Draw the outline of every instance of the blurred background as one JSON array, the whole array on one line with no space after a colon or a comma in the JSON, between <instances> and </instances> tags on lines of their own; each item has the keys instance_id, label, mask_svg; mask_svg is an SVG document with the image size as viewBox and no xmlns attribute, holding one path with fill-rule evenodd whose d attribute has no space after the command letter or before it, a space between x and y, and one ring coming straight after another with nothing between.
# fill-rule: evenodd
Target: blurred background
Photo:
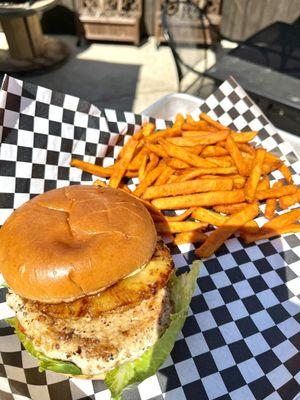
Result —
<instances>
[{"instance_id":1,"label":"blurred background","mask_svg":"<svg viewBox=\"0 0 300 400\"><path fill-rule=\"evenodd\" d=\"M166 94L177 92L185 92L201 98L207 97L224 80L231 74L258 104L276 126L299 135L300 117L300 0L191 0L187 1L141 0L17 0L0 2L0 62L1 80L5 73L66 93L78 96L91 102L98 106L140 112Z\"/></svg>"}]
</instances>

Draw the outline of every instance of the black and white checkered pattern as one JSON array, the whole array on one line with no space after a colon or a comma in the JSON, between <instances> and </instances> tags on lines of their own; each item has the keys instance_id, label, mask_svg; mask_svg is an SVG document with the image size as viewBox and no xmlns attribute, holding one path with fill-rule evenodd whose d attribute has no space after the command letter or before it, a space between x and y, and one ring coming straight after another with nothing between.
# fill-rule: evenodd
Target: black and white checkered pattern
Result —
<instances>
[{"instance_id":1,"label":"black and white checkered pattern","mask_svg":"<svg viewBox=\"0 0 300 400\"><path fill-rule=\"evenodd\" d=\"M137 400L203 400L207 399L258 400L291 400L300 392L300 332L299 328L300 310L300 237L290 234L246 245L236 237L230 238L215 254L204 262L186 322L171 354L157 374L125 393L124 399ZM35 195L56 187L79 183L90 183L94 177L68 166L71 156L105 165L113 163L126 138L133 134L147 118L143 116L111 110L101 110L75 97L63 95L6 76L0 94L0 225L4 222L14 209ZM102 381L69 379L51 372L39 373L35 361L22 347L9 326L2 320L0 324L0 400L71 400L88 399L105 400L111 398ZM260 134L257 143L283 157L293 172L295 182L299 184L300 162L288 143L283 141L269 121L233 79L228 79L200 108L224 124L239 130L259 130ZM194 245L170 245L176 267L184 270L194 259ZM2 318L12 315L5 302L5 289L0 290L0 312ZM153 120L159 129L167 126L165 121ZM264 218L260 217L257 222L264 223ZM274 172L273 178L281 178Z\"/></svg>"}]
</instances>

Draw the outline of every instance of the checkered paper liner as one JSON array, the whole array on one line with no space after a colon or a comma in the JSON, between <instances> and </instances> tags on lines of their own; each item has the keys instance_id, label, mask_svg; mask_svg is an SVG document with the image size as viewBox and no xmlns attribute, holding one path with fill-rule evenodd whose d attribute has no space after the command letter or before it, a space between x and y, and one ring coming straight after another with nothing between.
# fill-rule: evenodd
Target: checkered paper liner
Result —
<instances>
[{"instance_id":1,"label":"checkered paper liner","mask_svg":"<svg viewBox=\"0 0 300 400\"><path fill-rule=\"evenodd\" d=\"M240 400L292 400L300 391L300 334L299 330L300 308L300 239L295 233L246 245L236 237L231 238L211 257L204 262L186 322L172 352L158 373L124 394L124 399L181 400L229 399ZM69 168L71 156L107 166L113 163L124 142L149 118L143 115L98 108L78 98L62 94L6 76L3 82L0 99L0 225L20 205L35 195L54 188L78 183L89 184L96 178L75 168ZM70 379L49 371L39 373L36 362L24 349L5 321L0 321L0 400L71 400L88 399L105 400L111 397L102 381ZM231 78L223 83L215 93L209 97L200 109L224 124L238 130L259 130L258 144L281 156L291 169L295 182L299 184L300 162L288 143L284 142L271 124L238 84ZM170 245L176 268L184 270L194 259L194 245ZM6 288L0 290L0 318L13 315L5 303ZM165 121L151 119L160 130L169 124ZM276 171L271 178L282 178ZM265 220L260 216L257 222L261 223Z\"/></svg>"}]
</instances>

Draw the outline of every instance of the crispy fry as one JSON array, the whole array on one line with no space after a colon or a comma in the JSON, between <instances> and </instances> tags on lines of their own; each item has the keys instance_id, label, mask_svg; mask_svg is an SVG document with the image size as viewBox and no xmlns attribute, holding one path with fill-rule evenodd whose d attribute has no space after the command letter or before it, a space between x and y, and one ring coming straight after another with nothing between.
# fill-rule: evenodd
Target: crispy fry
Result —
<instances>
[{"instance_id":1,"label":"crispy fry","mask_svg":"<svg viewBox=\"0 0 300 400\"><path fill-rule=\"evenodd\" d=\"M161 174L157 179L155 182L154 186L165 184L170 176L172 175L174 171L171 167L167 165Z\"/></svg>"},{"instance_id":2,"label":"crispy fry","mask_svg":"<svg viewBox=\"0 0 300 400\"><path fill-rule=\"evenodd\" d=\"M246 180L246 178L237 174L235 175L227 175L226 174L225 179L228 178L233 179L233 186L235 189L239 189L244 187ZM220 175L202 175L201 174L200 179L208 179L223 180L224 178L224 176Z\"/></svg>"},{"instance_id":3,"label":"crispy fry","mask_svg":"<svg viewBox=\"0 0 300 400\"><path fill-rule=\"evenodd\" d=\"M297 190L297 186L293 185L287 185L277 189L273 188L265 190L261 190L256 192L256 198L259 200L263 200L271 198L278 198L283 196L295 194Z\"/></svg>"},{"instance_id":4,"label":"crispy fry","mask_svg":"<svg viewBox=\"0 0 300 400\"><path fill-rule=\"evenodd\" d=\"M291 206L299 202L300 202L300 190L299 188L295 194L286 196L280 197L279 202L281 209L286 209Z\"/></svg>"},{"instance_id":5,"label":"crispy fry","mask_svg":"<svg viewBox=\"0 0 300 400\"><path fill-rule=\"evenodd\" d=\"M190 165L183 161L175 158L169 158L171 159L167 159L166 162L168 166L174 169L185 169L190 167Z\"/></svg>"},{"instance_id":6,"label":"crispy fry","mask_svg":"<svg viewBox=\"0 0 300 400\"><path fill-rule=\"evenodd\" d=\"M216 165L212 163L205 160L205 159L186 151L179 146L174 145L164 140L160 140L160 143L163 147L170 157L173 157L182 161L188 164L196 167L207 168L212 168Z\"/></svg>"},{"instance_id":7,"label":"crispy fry","mask_svg":"<svg viewBox=\"0 0 300 400\"><path fill-rule=\"evenodd\" d=\"M236 167L225 167L227 168L220 167L216 167L214 168L198 168L187 171L180 177L179 176L179 181L186 181L202 175L226 175L235 174L238 172Z\"/></svg>"},{"instance_id":8,"label":"crispy fry","mask_svg":"<svg viewBox=\"0 0 300 400\"><path fill-rule=\"evenodd\" d=\"M183 194L188 194L221 190L232 190L233 186L233 180L224 178L223 180L200 180L202 179L183 182L177 182L156 186L152 186L147 188L144 193L143 198L148 199L153 199L162 197L175 196Z\"/></svg>"},{"instance_id":9,"label":"crispy fry","mask_svg":"<svg viewBox=\"0 0 300 400\"><path fill-rule=\"evenodd\" d=\"M214 206L213 209L217 212L225 214L233 214L239 212L244 209L247 205L248 204L244 202L240 202L242 203L224 205L224 204Z\"/></svg>"},{"instance_id":10,"label":"crispy fry","mask_svg":"<svg viewBox=\"0 0 300 400\"><path fill-rule=\"evenodd\" d=\"M124 151L122 157L119 161L115 163L114 168L114 170L110 178L109 182L109 186L116 188L118 187L120 182L122 178L125 174L127 168L133 156L135 150L138 143L135 139L131 138L132 139L128 141L124 147Z\"/></svg>"},{"instance_id":11,"label":"crispy fry","mask_svg":"<svg viewBox=\"0 0 300 400\"><path fill-rule=\"evenodd\" d=\"M286 226L285 226L274 229L266 228L263 227L256 232L255 234L245 234L241 235L245 243L249 244L249 243L260 240L269 238L283 234L290 233L299 233L300 231L300 224L291 224Z\"/></svg>"},{"instance_id":12,"label":"crispy fry","mask_svg":"<svg viewBox=\"0 0 300 400\"><path fill-rule=\"evenodd\" d=\"M249 170L243 158L239 149L236 144L231 135L229 135L226 140L226 144L225 146L227 150L231 156L238 170L240 175L245 176L249 175L248 174Z\"/></svg>"},{"instance_id":13,"label":"crispy fry","mask_svg":"<svg viewBox=\"0 0 300 400\"><path fill-rule=\"evenodd\" d=\"M296 223L300 218L300 208L293 210L284 214L278 216L274 218L270 221L266 223L258 230L256 234L245 234L241 235L247 243L257 240L270 237L275 236L281 233L290 232L290 230L286 231L285 229L292 224ZM298 226L300 225L295 225Z\"/></svg>"},{"instance_id":14,"label":"crispy fry","mask_svg":"<svg viewBox=\"0 0 300 400\"><path fill-rule=\"evenodd\" d=\"M247 206L241 211L237 213L232 215L222 226L211 233L206 240L195 252L196 256L203 258L209 257L211 255L235 232L241 227L254 218L258 215L259 211L258 204L254 203Z\"/></svg>"},{"instance_id":15,"label":"crispy fry","mask_svg":"<svg viewBox=\"0 0 300 400\"><path fill-rule=\"evenodd\" d=\"M266 151L264 149L260 148L256 151L256 153L255 158L253 162L253 167L245 185L245 196L247 201L249 202L253 202L259 181L262 174L262 168L265 156Z\"/></svg>"},{"instance_id":16,"label":"crispy fry","mask_svg":"<svg viewBox=\"0 0 300 400\"><path fill-rule=\"evenodd\" d=\"M138 171L126 171L124 176L128 178L130 178L137 177L138 175Z\"/></svg>"},{"instance_id":17,"label":"crispy fry","mask_svg":"<svg viewBox=\"0 0 300 400\"><path fill-rule=\"evenodd\" d=\"M143 137L141 138L143 139L138 140L138 144L136 148L136 150L134 154L133 159L134 159L137 154L144 148L144 145L145 141Z\"/></svg>"},{"instance_id":18,"label":"crispy fry","mask_svg":"<svg viewBox=\"0 0 300 400\"><path fill-rule=\"evenodd\" d=\"M239 229L239 231L241 235L246 234L256 234L259 229L259 227L256 221L253 220L246 223L246 224Z\"/></svg>"},{"instance_id":19,"label":"crispy fry","mask_svg":"<svg viewBox=\"0 0 300 400\"><path fill-rule=\"evenodd\" d=\"M279 169L282 164L282 161L278 159L277 160L270 162L265 160L265 163L263 165L262 172L265 176L266 175L275 170Z\"/></svg>"},{"instance_id":20,"label":"crispy fry","mask_svg":"<svg viewBox=\"0 0 300 400\"><path fill-rule=\"evenodd\" d=\"M180 180L181 176L185 173L182 169L181 171L175 171L177 172L176 175L176 179L175 179L171 182L181 182Z\"/></svg>"},{"instance_id":21,"label":"crispy fry","mask_svg":"<svg viewBox=\"0 0 300 400\"><path fill-rule=\"evenodd\" d=\"M231 165L229 166L233 166L234 164L232 159L230 155L224 155L222 156L212 157L211 158L220 160L225 161ZM206 157L209 158L210 158L210 157Z\"/></svg>"},{"instance_id":22,"label":"crispy fry","mask_svg":"<svg viewBox=\"0 0 300 400\"><path fill-rule=\"evenodd\" d=\"M200 154L204 146L202 145L197 145L188 147L184 146L182 147L184 150L195 154L198 155Z\"/></svg>"},{"instance_id":23,"label":"crispy fry","mask_svg":"<svg viewBox=\"0 0 300 400\"><path fill-rule=\"evenodd\" d=\"M300 219L300 208L298 208L293 210L286 213L280 215L276 217L264 224L262 228L269 229L274 229L281 228L281 227L289 225L296 222Z\"/></svg>"},{"instance_id":24,"label":"crispy fry","mask_svg":"<svg viewBox=\"0 0 300 400\"><path fill-rule=\"evenodd\" d=\"M246 166L246 168L249 174L250 174L251 171L253 167L254 163L254 159L246 156L243 156L244 163ZM245 152L244 154L246 154Z\"/></svg>"},{"instance_id":25,"label":"crispy fry","mask_svg":"<svg viewBox=\"0 0 300 400\"><path fill-rule=\"evenodd\" d=\"M191 124L196 123L196 122L190 114L187 114L186 117L186 123Z\"/></svg>"},{"instance_id":26,"label":"crispy fry","mask_svg":"<svg viewBox=\"0 0 300 400\"><path fill-rule=\"evenodd\" d=\"M273 163L274 161L274 163L280 161L281 163L281 161L278 156L275 155L269 152L266 152L265 158L265 162L269 163Z\"/></svg>"},{"instance_id":27,"label":"crispy fry","mask_svg":"<svg viewBox=\"0 0 300 400\"><path fill-rule=\"evenodd\" d=\"M142 131L143 136L147 137L154 132L155 126L153 123L146 123L142 128L141 133Z\"/></svg>"},{"instance_id":28,"label":"crispy fry","mask_svg":"<svg viewBox=\"0 0 300 400\"><path fill-rule=\"evenodd\" d=\"M159 160L158 156L154 153L150 153L149 156L150 161L149 162L146 167L145 173L147 174L152 170L158 165Z\"/></svg>"},{"instance_id":29,"label":"crispy fry","mask_svg":"<svg viewBox=\"0 0 300 400\"><path fill-rule=\"evenodd\" d=\"M279 170L285 179L288 183L288 184L292 184L293 182L293 180L291 172L288 167L284 164L282 164L279 169Z\"/></svg>"},{"instance_id":30,"label":"crispy fry","mask_svg":"<svg viewBox=\"0 0 300 400\"><path fill-rule=\"evenodd\" d=\"M182 213L178 215L172 216L166 216L165 219L169 222L176 222L183 221L189 217L195 209L193 206Z\"/></svg>"},{"instance_id":31,"label":"crispy fry","mask_svg":"<svg viewBox=\"0 0 300 400\"><path fill-rule=\"evenodd\" d=\"M283 163L277 156L271 153L267 152L266 151L265 158L263 168L263 173L266 174L267 174L273 171L274 170L279 169Z\"/></svg>"},{"instance_id":32,"label":"crispy fry","mask_svg":"<svg viewBox=\"0 0 300 400\"><path fill-rule=\"evenodd\" d=\"M209 145L205 147L201 153L201 156L206 157L215 157L224 156L229 154L227 150L223 147L219 145Z\"/></svg>"},{"instance_id":33,"label":"crispy fry","mask_svg":"<svg viewBox=\"0 0 300 400\"><path fill-rule=\"evenodd\" d=\"M196 230L204 229L208 226L207 225L206 223L190 221L176 222L170 222L167 221L163 222L159 222L155 224L158 233L175 233L191 231Z\"/></svg>"},{"instance_id":34,"label":"crispy fry","mask_svg":"<svg viewBox=\"0 0 300 400\"><path fill-rule=\"evenodd\" d=\"M197 139L197 143L199 144L206 145L211 145L226 139L229 133L228 129L223 131L215 132L204 132L200 134L200 131L186 131L182 132L183 138L192 138Z\"/></svg>"},{"instance_id":35,"label":"crispy fry","mask_svg":"<svg viewBox=\"0 0 300 400\"><path fill-rule=\"evenodd\" d=\"M227 129L229 129L218 122L214 120L209 116L205 113L201 112L199 118L206 121L208 124L220 130Z\"/></svg>"},{"instance_id":36,"label":"crispy fry","mask_svg":"<svg viewBox=\"0 0 300 400\"><path fill-rule=\"evenodd\" d=\"M255 157L250 154L242 151L241 150L241 154L244 159L245 160L246 160L249 170L252 168L252 165L254 158Z\"/></svg>"},{"instance_id":37,"label":"crispy fry","mask_svg":"<svg viewBox=\"0 0 300 400\"><path fill-rule=\"evenodd\" d=\"M231 161L225 160L221 158L223 157L206 157L205 159L208 161L213 163L220 167L228 167L232 166L232 165Z\"/></svg>"},{"instance_id":38,"label":"crispy fry","mask_svg":"<svg viewBox=\"0 0 300 400\"><path fill-rule=\"evenodd\" d=\"M254 156L249 153L241 151L241 153L244 159L245 159L249 162L251 162L251 167L252 165L252 163L254 159ZM237 145L238 147L238 142Z\"/></svg>"},{"instance_id":39,"label":"crispy fry","mask_svg":"<svg viewBox=\"0 0 300 400\"><path fill-rule=\"evenodd\" d=\"M143 156L138 173L139 180L140 182L144 179L145 175L146 168L149 156L146 152Z\"/></svg>"},{"instance_id":40,"label":"crispy fry","mask_svg":"<svg viewBox=\"0 0 300 400\"><path fill-rule=\"evenodd\" d=\"M279 158L271 153L267 152L266 153L263 168L263 174L268 174L273 171L279 169L283 163Z\"/></svg>"},{"instance_id":41,"label":"crispy fry","mask_svg":"<svg viewBox=\"0 0 300 400\"><path fill-rule=\"evenodd\" d=\"M248 154L254 158L255 156L255 150L252 146L247 143L238 143L237 141L237 145L241 152Z\"/></svg>"},{"instance_id":42,"label":"crispy fry","mask_svg":"<svg viewBox=\"0 0 300 400\"><path fill-rule=\"evenodd\" d=\"M158 144L154 144L146 142L145 145L147 149L151 152L152 152L158 156L162 158L166 158L168 156L164 149Z\"/></svg>"},{"instance_id":43,"label":"crispy fry","mask_svg":"<svg viewBox=\"0 0 300 400\"><path fill-rule=\"evenodd\" d=\"M201 141L201 139L193 138L188 138L180 136L176 137L172 137L166 138L167 142L169 142L178 146L191 147L193 147L199 144L199 141Z\"/></svg>"},{"instance_id":44,"label":"crispy fry","mask_svg":"<svg viewBox=\"0 0 300 400\"><path fill-rule=\"evenodd\" d=\"M265 215L266 218L269 219L269 220L273 218L275 213L276 207L276 202L277 202L276 198L270 198L266 200ZM283 182L282 181L278 181L274 183L273 188L274 190L277 189L281 188L283 186Z\"/></svg>"},{"instance_id":45,"label":"crispy fry","mask_svg":"<svg viewBox=\"0 0 300 400\"><path fill-rule=\"evenodd\" d=\"M110 177L113 172L114 168L114 166L107 167L103 167L98 165L96 165L77 159L72 159L70 163L71 166L79 168L84 171L97 176L104 177Z\"/></svg>"},{"instance_id":46,"label":"crispy fry","mask_svg":"<svg viewBox=\"0 0 300 400\"><path fill-rule=\"evenodd\" d=\"M257 188L257 190L262 190L269 189L270 187L270 182L268 176L263 176L265 177L262 177L258 183Z\"/></svg>"},{"instance_id":47,"label":"crispy fry","mask_svg":"<svg viewBox=\"0 0 300 400\"><path fill-rule=\"evenodd\" d=\"M244 177L233 177L234 186L232 186L236 189L240 189L244 187L246 182L246 178Z\"/></svg>"},{"instance_id":48,"label":"crispy fry","mask_svg":"<svg viewBox=\"0 0 300 400\"><path fill-rule=\"evenodd\" d=\"M155 181L163 171L165 167L165 164L161 163L157 166L157 167L150 171L144 178L138 186L133 193L135 195L139 197L144 193L145 189L153 183L155 182Z\"/></svg>"},{"instance_id":49,"label":"crispy fry","mask_svg":"<svg viewBox=\"0 0 300 400\"><path fill-rule=\"evenodd\" d=\"M98 179L94 181L93 184L95 186L106 187L107 185L106 183Z\"/></svg>"},{"instance_id":50,"label":"crispy fry","mask_svg":"<svg viewBox=\"0 0 300 400\"><path fill-rule=\"evenodd\" d=\"M142 147L139 152L135 155L130 163L129 162L128 169L131 170L138 170L140 167L145 154L147 153L147 149L146 147Z\"/></svg>"},{"instance_id":51,"label":"crispy fry","mask_svg":"<svg viewBox=\"0 0 300 400\"><path fill-rule=\"evenodd\" d=\"M184 232L180 233L175 236L174 243L177 245L185 244L186 243L190 243L203 242L205 241L207 237L203 232L195 231L191 231L187 232Z\"/></svg>"},{"instance_id":52,"label":"crispy fry","mask_svg":"<svg viewBox=\"0 0 300 400\"><path fill-rule=\"evenodd\" d=\"M114 166L104 167L86 162L76 159L72 159L70 163L71 166L76 167L91 174L93 174L97 176L106 178L111 176L114 170ZM127 171L125 174L126 177L136 177L137 173L133 171Z\"/></svg>"},{"instance_id":53,"label":"crispy fry","mask_svg":"<svg viewBox=\"0 0 300 400\"><path fill-rule=\"evenodd\" d=\"M211 179L220 180L224 179L224 176L220 175L206 174L200 176L200 179ZM240 176L238 175L233 175L229 174L231 175L225 175L225 179L226 178L234 179L236 176ZM194 169L190 169L190 172L196 171L197 170L195 167ZM187 172L189 172L188 170Z\"/></svg>"},{"instance_id":54,"label":"crispy fry","mask_svg":"<svg viewBox=\"0 0 300 400\"><path fill-rule=\"evenodd\" d=\"M138 131L134 133L133 137L134 139L140 141L138 140L142 139L143 135L143 133L141 129L139 130Z\"/></svg>"},{"instance_id":55,"label":"crispy fry","mask_svg":"<svg viewBox=\"0 0 300 400\"><path fill-rule=\"evenodd\" d=\"M232 204L246 201L245 200L244 191L240 189L239 190L225 191L219 191L204 193L187 195L172 197L159 198L152 201L152 204L159 209L170 209L174 210L179 209L185 209L190 207L205 206L209 207L220 204Z\"/></svg>"},{"instance_id":56,"label":"crispy fry","mask_svg":"<svg viewBox=\"0 0 300 400\"><path fill-rule=\"evenodd\" d=\"M178 177L178 175L176 173L176 171L170 176L169 177L166 183L167 183L167 184L176 182L176 181Z\"/></svg>"},{"instance_id":57,"label":"crispy fry","mask_svg":"<svg viewBox=\"0 0 300 400\"><path fill-rule=\"evenodd\" d=\"M202 207L199 207L195 209L196 210L192 213L192 217L198 220L203 222L207 222L209 224L216 226L222 226L227 219L228 217L225 216L210 210L206 209Z\"/></svg>"},{"instance_id":58,"label":"crispy fry","mask_svg":"<svg viewBox=\"0 0 300 400\"><path fill-rule=\"evenodd\" d=\"M133 140L133 136L129 137L127 141L127 137L125 138L126 142L124 146L120 149L119 154L117 156L117 162L121 159L127 150L127 146L128 146L130 141ZM123 135L121 136L119 136L118 141L122 140L123 139ZM135 152L137 151L137 147L136 146Z\"/></svg>"},{"instance_id":59,"label":"crispy fry","mask_svg":"<svg viewBox=\"0 0 300 400\"><path fill-rule=\"evenodd\" d=\"M251 141L256 137L258 132L254 131L244 132L237 132L231 131L231 135L233 139L236 143L246 143Z\"/></svg>"},{"instance_id":60,"label":"crispy fry","mask_svg":"<svg viewBox=\"0 0 300 400\"><path fill-rule=\"evenodd\" d=\"M117 161L118 160L123 157L124 152L126 152L126 147L128 143L130 140L134 140L138 141L138 142L133 158L135 157L138 152L139 152L143 145L142 140L140 140L144 137L143 134L142 129L141 129L134 133L132 137L128 139L126 143L122 148L117 157ZM123 137L121 136L118 138L120 139Z\"/></svg>"},{"instance_id":61,"label":"crispy fry","mask_svg":"<svg viewBox=\"0 0 300 400\"><path fill-rule=\"evenodd\" d=\"M173 137L180 136L181 132L180 128L176 127L171 127L173 128L168 128L164 130L158 131L153 133L146 138L147 141L153 142L157 142L159 139L169 137Z\"/></svg>"},{"instance_id":62,"label":"crispy fry","mask_svg":"<svg viewBox=\"0 0 300 400\"><path fill-rule=\"evenodd\" d=\"M213 211L200 207L193 212L192 217L199 220L199 221L206 222L212 225L219 227L223 225L229 218L228 216L225 216ZM254 221L248 221L244 226L240 228L240 230L248 232L256 232L258 228L258 224Z\"/></svg>"},{"instance_id":63,"label":"crispy fry","mask_svg":"<svg viewBox=\"0 0 300 400\"><path fill-rule=\"evenodd\" d=\"M174 121L173 127L176 127L181 129L182 125L184 124L185 120L184 116L182 114L178 113L175 118L175 123Z\"/></svg>"},{"instance_id":64,"label":"crispy fry","mask_svg":"<svg viewBox=\"0 0 300 400\"><path fill-rule=\"evenodd\" d=\"M209 126L206 121L196 121L192 122L190 121L186 121L181 127L181 128L183 131L188 130L205 130L210 131L215 130L215 128L211 129L212 127Z\"/></svg>"},{"instance_id":65,"label":"crispy fry","mask_svg":"<svg viewBox=\"0 0 300 400\"><path fill-rule=\"evenodd\" d=\"M126 192L131 194L132 192L124 182L121 182L119 186L120 189Z\"/></svg>"},{"instance_id":66,"label":"crispy fry","mask_svg":"<svg viewBox=\"0 0 300 400\"><path fill-rule=\"evenodd\" d=\"M224 140L220 138L222 138L224 132L227 136L229 133L229 129L223 130L218 130L214 128L209 128L211 129L206 128L203 130L186 130L182 131L182 136L188 138L194 139L201 138L209 136L213 134L217 134L219 141Z\"/></svg>"}]
</instances>

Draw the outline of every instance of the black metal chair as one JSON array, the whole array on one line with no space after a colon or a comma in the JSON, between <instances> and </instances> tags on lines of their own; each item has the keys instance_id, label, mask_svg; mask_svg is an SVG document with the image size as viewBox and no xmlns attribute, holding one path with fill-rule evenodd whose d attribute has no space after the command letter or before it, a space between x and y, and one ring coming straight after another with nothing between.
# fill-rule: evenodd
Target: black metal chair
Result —
<instances>
[{"instance_id":1,"label":"black metal chair","mask_svg":"<svg viewBox=\"0 0 300 400\"><path fill-rule=\"evenodd\" d=\"M192 0L168 0L163 4L162 15L162 23L163 33L168 44L172 52L176 65L178 80L178 90L181 91L181 84L184 77L189 71L194 73L201 77L205 75L199 70L197 70L197 66L200 62L204 62L205 70L207 61L207 49L212 45L213 41L219 38L218 33L211 22L207 14L207 9L210 4L209 0L205 0L202 8L198 7ZM202 52L196 51L202 49Z\"/></svg>"}]
</instances>

